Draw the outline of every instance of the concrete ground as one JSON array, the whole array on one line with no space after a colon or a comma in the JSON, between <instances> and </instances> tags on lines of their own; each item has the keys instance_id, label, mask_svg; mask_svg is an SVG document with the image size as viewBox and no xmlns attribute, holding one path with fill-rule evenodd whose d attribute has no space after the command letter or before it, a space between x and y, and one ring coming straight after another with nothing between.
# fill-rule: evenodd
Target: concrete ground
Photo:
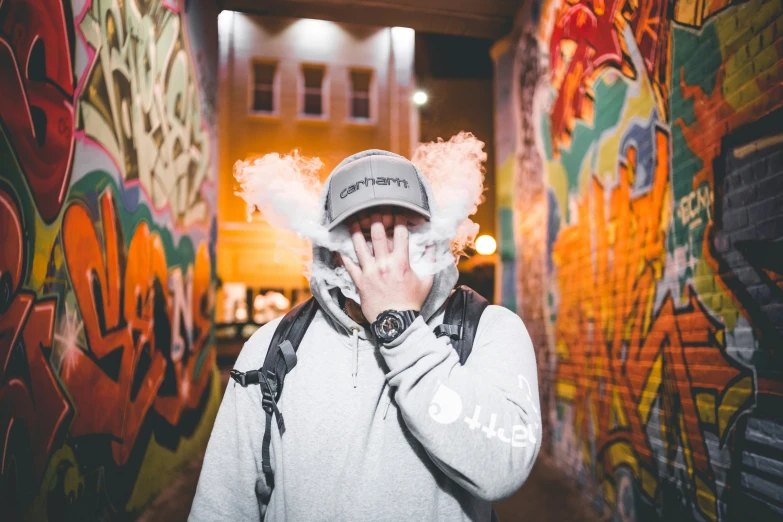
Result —
<instances>
[{"instance_id":1,"label":"concrete ground","mask_svg":"<svg viewBox=\"0 0 783 522\"><path fill-rule=\"evenodd\" d=\"M555 467L547 457L540 455L527 481L515 495L495 506L500 522L608 522L606 518L599 517L585 498L577 485L569 479L561 469Z\"/></svg>"},{"instance_id":2,"label":"concrete ground","mask_svg":"<svg viewBox=\"0 0 783 522\"><path fill-rule=\"evenodd\" d=\"M552 466L547 458L539 458L528 480L518 493L495 507L501 522L605 522L592 509L584 499L577 486L570 482L562 471ZM196 488L202 459L197 459L184 468L175 481L158 496L139 517L138 522L186 522Z\"/></svg>"}]
</instances>

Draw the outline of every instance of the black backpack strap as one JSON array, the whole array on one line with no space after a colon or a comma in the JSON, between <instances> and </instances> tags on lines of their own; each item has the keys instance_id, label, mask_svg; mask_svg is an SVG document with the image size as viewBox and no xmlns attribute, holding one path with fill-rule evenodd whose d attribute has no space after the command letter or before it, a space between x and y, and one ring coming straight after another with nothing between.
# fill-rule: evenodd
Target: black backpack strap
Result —
<instances>
[{"instance_id":1,"label":"black backpack strap","mask_svg":"<svg viewBox=\"0 0 783 522\"><path fill-rule=\"evenodd\" d=\"M264 435L262 445L262 467L267 479L267 485L272 489L274 482L271 466L270 448L271 440L271 420L274 413L280 435L285 433L285 425L283 417L277 406L283 387L285 377L297 364L296 351L318 309L316 298L311 299L297 306L288 312L279 323L272 337L262 368L245 372L232 370L230 376L243 387L253 384L260 384L263 395L262 405L266 414Z\"/></svg>"},{"instance_id":2,"label":"black backpack strap","mask_svg":"<svg viewBox=\"0 0 783 522\"><path fill-rule=\"evenodd\" d=\"M460 358L460 364L464 365L471 352L481 315L490 302L469 287L463 285L458 287L448 299L444 316L443 324L436 327L434 331L437 337L446 336L450 337L453 346Z\"/></svg>"}]
</instances>

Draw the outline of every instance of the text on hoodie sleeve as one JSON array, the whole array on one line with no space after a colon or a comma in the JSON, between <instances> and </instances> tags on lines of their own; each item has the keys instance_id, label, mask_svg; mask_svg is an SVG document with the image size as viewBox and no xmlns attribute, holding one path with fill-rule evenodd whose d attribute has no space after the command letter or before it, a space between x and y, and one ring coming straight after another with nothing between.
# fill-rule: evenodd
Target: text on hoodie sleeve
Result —
<instances>
[{"instance_id":1,"label":"text on hoodie sleeve","mask_svg":"<svg viewBox=\"0 0 783 522\"><path fill-rule=\"evenodd\" d=\"M418 318L397 340L380 348L390 371L387 377L391 386L396 387L395 400L409 429L444 473L477 497L494 502L508 497L520 488L529 474L541 445L541 421L535 353L528 333L521 319L511 311L498 306L489 306L482 315L472 351L464 366L459 365L459 358L446 337L437 338L422 318Z\"/></svg>"}]
</instances>

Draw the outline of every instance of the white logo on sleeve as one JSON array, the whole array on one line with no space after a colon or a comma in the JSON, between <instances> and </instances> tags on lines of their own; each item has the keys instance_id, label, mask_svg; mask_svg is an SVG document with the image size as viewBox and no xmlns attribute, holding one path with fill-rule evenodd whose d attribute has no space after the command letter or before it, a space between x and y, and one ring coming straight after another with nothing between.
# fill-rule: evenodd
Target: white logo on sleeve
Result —
<instances>
[{"instance_id":1,"label":"white logo on sleeve","mask_svg":"<svg viewBox=\"0 0 783 522\"><path fill-rule=\"evenodd\" d=\"M468 426L471 431L479 429L485 434L488 439L496 437L501 441L515 447L525 447L531 444L535 445L536 441L535 429L530 429L526 424L516 424L512 426L510 435L506 434L503 428L497 428L497 414L490 414L489 424L485 426L481 420L481 406L476 405L474 411L473 417L465 417L464 421ZM533 428L537 427L536 423Z\"/></svg>"},{"instance_id":2,"label":"white logo on sleeve","mask_svg":"<svg viewBox=\"0 0 783 522\"><path fill-rule=\"evenodd\" d=\"M462 411L462 402L460 397L455 391L444 385L440 384L433 397L429 407L429 415L437 422L443 424L450 424L456 421L459 417Z\"/></svg>"}]
</instances>

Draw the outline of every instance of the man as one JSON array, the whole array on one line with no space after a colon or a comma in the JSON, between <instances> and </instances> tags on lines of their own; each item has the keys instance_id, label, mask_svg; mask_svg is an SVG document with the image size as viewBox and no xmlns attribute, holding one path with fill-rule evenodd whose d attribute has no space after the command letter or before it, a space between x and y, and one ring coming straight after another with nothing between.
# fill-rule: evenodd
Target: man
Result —
<instances>
[{"instance_id":1,"label":"man","mask_svg":"<svg viewBox=\"0 0 783 522\"><path fill-rule=\"evenodd\" d=\"M541 426L534 349L520 317L500 306L489 306L481 316L471 354L463 366L447 337L435 338L432 328L442 323L444 305L459 275L453 262L432 276L419 278L409 264L409 236L423 220L436 219L438 210L428 182L409 160L383 151L365 151L344 160L327 179L322 196L323 225L332 230L344 225L350 229L357 262L314 246L314 262L327 263L337 271L341 259L358 291L359 303L344 298L333 279L315 271L309 284L320 307L299 346L296 366L288 373L278 406L284 414L286 429L282 437L275 428L271 434L271 461L275 485L271 490L262 470L262 442L265 425L261 389L229 383L214 426L189 520L193 522L227 520L307 521L489 521L493 516L492 504L513 494L526 480L540 447ZM264 326L247 341L236 363L235 369L244 371L261 368L278 320ZM388 329L388 310L397 311L405 319L401 327Z\"/></svg>"}]
</instances>

